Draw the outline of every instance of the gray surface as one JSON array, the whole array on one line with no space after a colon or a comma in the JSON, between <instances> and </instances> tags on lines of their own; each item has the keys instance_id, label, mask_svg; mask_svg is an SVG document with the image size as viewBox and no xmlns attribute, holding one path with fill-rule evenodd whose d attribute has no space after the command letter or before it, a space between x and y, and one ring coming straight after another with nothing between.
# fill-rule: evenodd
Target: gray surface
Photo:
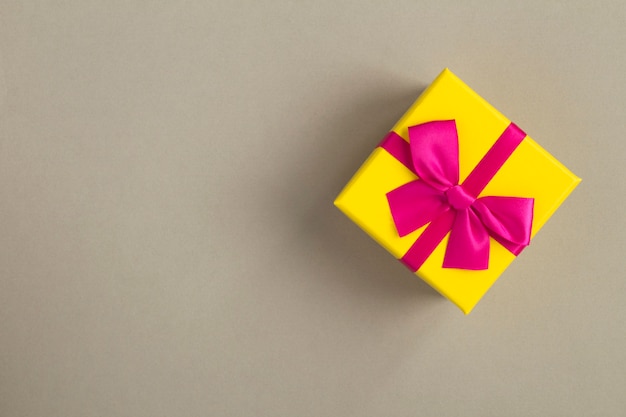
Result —
<instances>
[{"instance_id":1,"label":"gray surface","mask_svg":"<svg viewBox=\"0 0 626 417\"><path fill-rule=\"evenodd\" d=\"M623 2L395 2L377 2L137 1L0 1L0 416L11 416L615 416L626 410L626 288L624 250L626 63L626 7ZM584 180L529 247L468 317L409 273L332 206L332 200L370 151L420 92L447 65Z\"/></svg>"}]
</instances>

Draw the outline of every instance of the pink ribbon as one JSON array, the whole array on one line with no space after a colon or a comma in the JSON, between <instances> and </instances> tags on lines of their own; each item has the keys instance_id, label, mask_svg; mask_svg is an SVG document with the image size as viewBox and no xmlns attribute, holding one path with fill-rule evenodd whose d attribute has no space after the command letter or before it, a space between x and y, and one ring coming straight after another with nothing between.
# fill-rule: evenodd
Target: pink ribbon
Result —
<instances>
[{"instance_id":1,"label":"pink ribbon","mask_svg":"<svg viewBox=\"0 0 626 417\"><path fill-rule=\"evenodd\" d=\"M474 270L486 270L489 264L490 236L517 256L530 242L533 214L534 198L494 196L476 198L527 135L512 122L460 186L459 183L458 138L455 120L429 122L409 127L409 144L393 131L388 134L379 145L419 177L387 193L387 197L394 223L400 236L404 236L428 224L423 232L401 260L413 272L418 270L446 235L450 233L443 264L443 268L456 268Z\"/></svg>"}]
</instances>

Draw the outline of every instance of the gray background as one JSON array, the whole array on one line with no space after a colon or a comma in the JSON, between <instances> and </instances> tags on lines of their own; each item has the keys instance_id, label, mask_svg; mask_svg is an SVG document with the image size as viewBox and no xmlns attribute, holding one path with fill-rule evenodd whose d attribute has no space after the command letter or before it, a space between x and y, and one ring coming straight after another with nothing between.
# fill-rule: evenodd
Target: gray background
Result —
<instances>
[{"instance_id":1,"label":"gray background","mask_svg":"<svg viewBox=\"0 0 626 417\"><path fill-rule=\"evenodd\" d=\"M0 416L624 416L626 381L624 238L626 66L625 2L526 2L225 1L32 1L0 0ZM429 82L447 65L584 180L523 254L467 317L401 266L331 205L334 197L381 138Z\"/></svg>"}]
</instances>

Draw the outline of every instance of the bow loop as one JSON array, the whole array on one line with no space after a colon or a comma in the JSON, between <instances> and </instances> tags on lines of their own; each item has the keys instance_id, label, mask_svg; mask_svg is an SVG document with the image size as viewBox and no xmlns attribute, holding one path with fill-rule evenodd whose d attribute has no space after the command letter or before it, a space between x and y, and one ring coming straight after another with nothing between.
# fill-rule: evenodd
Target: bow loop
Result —
<instances>
[{"instance_id":1,"label":"bow loop","mask_svg":"<svg viewBox=\"0 0 626 417\"><path fill-rule=\"evenodd\" d=\"M472 208L475 212L492 237L514 254L517 255L530 243L533 215L534 199L530 198L490 196L477 199Z\"/></svg>"},{"instance_id":2,"label":"bow loop","mask_svg":"<svg viewBox=\"0 0 626 417\"><path fill-rule=\"evenodd\" d=\"M458 151L458 138L455 120L446 120L444 121L435 121L409 127L408 132L412 158L415 170L418 176L433 188L443 191L459 183Z\"/></svg>"},{"instance_id":3,"label":"bow loop","mask_svg":"<svg viewBox=\"0 0 626 417\"><path fill-rule=\"evenodd\" d=\"M409 234L430 222L449 209L444 197L439 191L433 188L421 180L415 180L399 187L388 193L387 197L394 223L400 236L402 237Z\"/></svg>"}]
</instances>

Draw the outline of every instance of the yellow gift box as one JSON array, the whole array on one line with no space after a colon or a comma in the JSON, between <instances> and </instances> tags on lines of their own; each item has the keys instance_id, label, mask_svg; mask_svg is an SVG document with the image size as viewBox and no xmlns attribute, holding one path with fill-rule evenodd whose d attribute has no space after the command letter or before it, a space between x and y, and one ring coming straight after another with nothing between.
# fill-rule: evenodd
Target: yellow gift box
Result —
<instances>
[{"instance_id":1,"label":"yellow gift box","mask_svg":"<svg viewBox=\"0 0 626 417\"><path fill-rule=\"evenodd\" d=\"M445 69L421 95L391 130L409 143L409 127L440 120L455 120L458 134L459 178L462 182L492 147L511 122L470 88L449 70ZM334 201L335 205L395 257L401 260L428 226L424 226L401 238L394 223L386 193L417 179L416 175L385 149L377 147ZM478 196L514 196L534 199L531 238L535 235L581 180L528 136L525 137ZM489 261L487 269L473 270L443 267L445 253L449 237L449 232L416 271L417 275L468 314L513 260L517 257L490 236L489 240Z\"/></svg>"}]
</instances>

